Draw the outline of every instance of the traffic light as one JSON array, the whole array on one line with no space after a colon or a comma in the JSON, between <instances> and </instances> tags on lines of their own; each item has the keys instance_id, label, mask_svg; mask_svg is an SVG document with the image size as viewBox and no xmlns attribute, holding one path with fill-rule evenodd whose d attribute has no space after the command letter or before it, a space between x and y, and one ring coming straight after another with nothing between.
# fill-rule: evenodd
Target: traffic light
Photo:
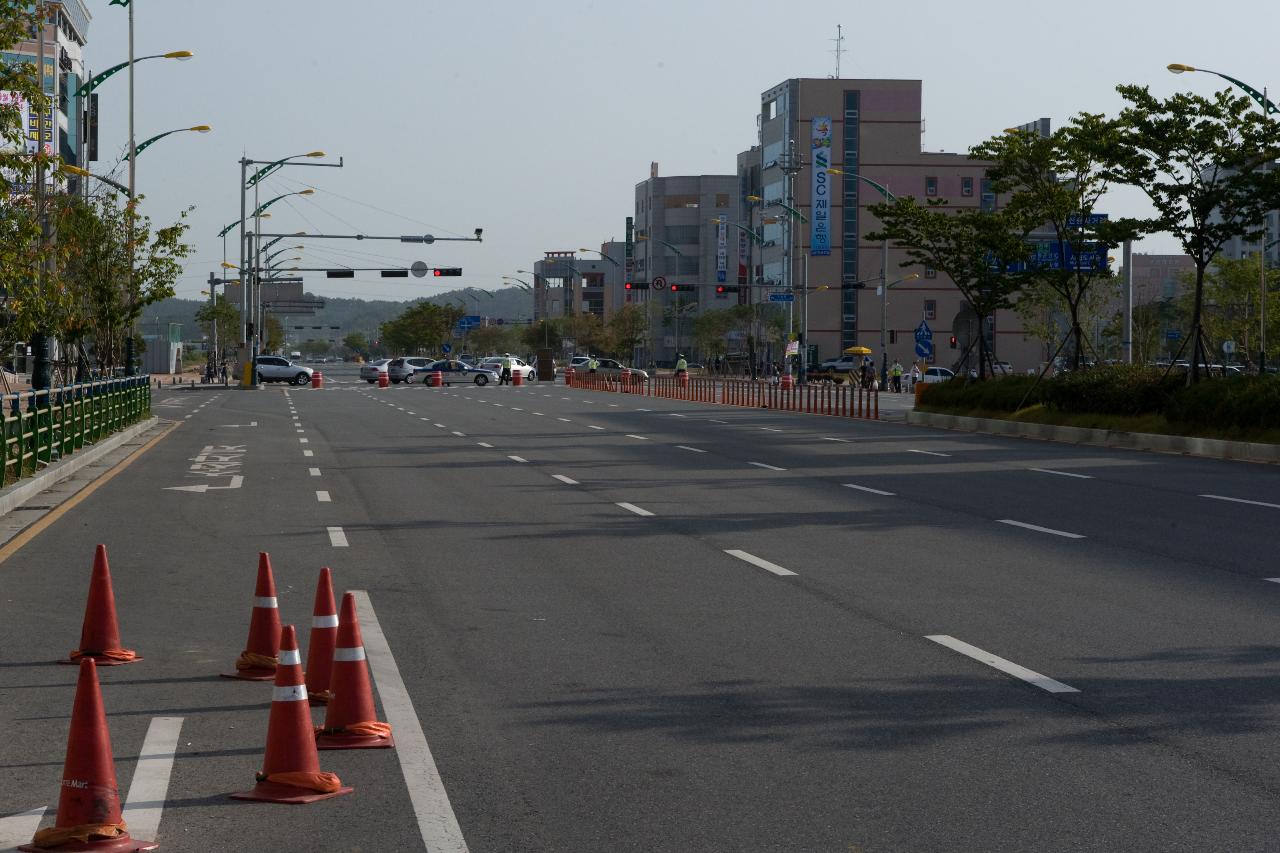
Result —
<instances>
[{"instance_id":1,"label":"traffic light","mask_svg":"<svg viewBox=\"0 0 1280 853\"><path fill-rule=\"evenodd\" d=\"M650 289L650 282L631 282L629 281L624 283L624 288L627 290L646 290Z\"/></svg>"},{"instance_id":2,"label":"traffic light","mask_svg":"<svg viewBox=\"0 0 1280 853\"><path fill-rule=\"evenodd\" d=\"M740 291L740 287L732 285L717 285L716 290L716 294L737 293Z\"/></svg>"},{"instance_id":3,"label":"traffic light","mask_svg":"<svg viewBox=\"0 0 1280 853\"><path fill-rule=\"evenodd\" d=\"M680 292L691 292L696 290L696 286L692 284L673 284L669 286L671 291Z\"/></svg>"},{"instance_id":4,"label":"traffic light","mask_svg":"<svg viewBox=\"0 0 1280 853\"><path fill-rule=\"evenodd\" d=\"M955 349L957 348L957 338L955 335L951 335L949 340L950 348Z\"/></svg>"},{"instance_id":5,"label":"traffic light","mask_svg":"<svg viewBox=\"0 0 1280 853\"><path fill-rule=\"evenodd\" d=\"M446 276L461 276L462 272L462 268L433 268L433 275L437 277Z\"/></svg>"}]
</instances>

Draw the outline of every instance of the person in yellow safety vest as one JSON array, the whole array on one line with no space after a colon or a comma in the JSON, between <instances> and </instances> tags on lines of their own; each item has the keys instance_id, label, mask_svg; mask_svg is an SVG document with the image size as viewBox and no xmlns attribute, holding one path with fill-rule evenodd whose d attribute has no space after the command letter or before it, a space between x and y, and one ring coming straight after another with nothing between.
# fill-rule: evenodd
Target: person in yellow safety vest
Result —
<instances>
[{"instance_id":1,"label":"person in yellow safety vest","mask_svg":"<svg viewBox=\"0 0 1280 853\"><path fill-rule=\"evenodd\" d=\"M688 372L688 363L684 356L681 353L678 357L675 367L675 374L677 377Z\"/></svg>"},{"instance_id":2,"label":"person in yellow safety vest","mask_svg":"<svg viewBox=\"0 0 1280 853\"><path fill-rule=\"evenodd\" d=\"M893 392L902 393L902 378L904 371L903 367L899 361L895 359L891 369Z\"/></svg>"},{"instance_id":3,"label":"person in yellow safety vest","mask_svg":"<svg viewBox=\"0 0 1280 853\"><path fill-rule=\"evenodd\" d=\"M593 356L588 361L588 365L589 373L595 373L599 367L599 363L598 359Z\"/></svg>"},{"instance_id":4,"label":"person in yellow safety vest","mask_svg":"<svg viewBox=\"0 0 1280 853\"><path fill-rule=\"evenodd\" d=\"M508 356L504 356L501 362L500 385L505 385L510 383L512 378L512 359Z\"/></svg>"}]
</instances>

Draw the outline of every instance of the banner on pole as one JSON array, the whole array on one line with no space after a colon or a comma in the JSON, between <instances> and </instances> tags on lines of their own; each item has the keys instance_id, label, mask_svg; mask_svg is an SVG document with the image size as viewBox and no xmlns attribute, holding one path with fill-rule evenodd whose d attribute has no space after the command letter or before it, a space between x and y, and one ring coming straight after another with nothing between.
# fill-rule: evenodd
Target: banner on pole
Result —
<instances>
[{"instance_id":1,"label":"banner on pole","mask_svg":"<svg viewBox=\"0 0 1280 853\"><path fill-rule=\"evenodd\" d=\"M813 117L811 125L811 214L810 255L815 256L829 256L831 252L830 229L830 180L827 171L831 166L832 124L830 117Z\"/></svg>"}]
</instances>

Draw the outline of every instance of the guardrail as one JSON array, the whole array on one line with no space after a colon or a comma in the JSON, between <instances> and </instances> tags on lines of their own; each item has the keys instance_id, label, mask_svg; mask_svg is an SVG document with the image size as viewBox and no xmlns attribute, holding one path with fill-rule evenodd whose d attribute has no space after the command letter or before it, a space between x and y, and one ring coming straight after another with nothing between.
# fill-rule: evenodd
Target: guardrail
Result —
<instances>
[{"instance_id":1,"label":"guardrail","mask_svg":"<svg viewBox=\"0 0 1280 853\"><path fill-rule=\"evenodd\" d=\"M0 396L0 487L9 485L34 474L43 467L150 415L151 407L151 388L149 375L83 383L36 391L24 391Z\"/></svg>"},{"instance_id":2,"label":"guardrail","mask_svg":"<svg viewBox=\"0 0 1280 853\"><path fill-rule=\"evenodd\" d=\"M651 377L643 380L628 374L612 375L575 372L566 372L566 384L576 389L635 394L725 405L770 409L864 419L879 419L878 391L857 386L825 382L790 386L746 379L718 379L699 377Z\"/></svg>"}]
</instances>

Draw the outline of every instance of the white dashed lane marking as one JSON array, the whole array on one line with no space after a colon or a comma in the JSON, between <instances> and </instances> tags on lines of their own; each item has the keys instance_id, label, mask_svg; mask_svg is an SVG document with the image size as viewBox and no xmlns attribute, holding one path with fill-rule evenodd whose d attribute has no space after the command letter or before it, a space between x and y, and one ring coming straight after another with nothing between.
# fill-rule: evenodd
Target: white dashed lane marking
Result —
<instances>
[{"instance_id":1,"label":"white dashed lane marking","mask_svg":"<svg viewBox=\"0 0 1280 853\"><path fill-rule=\"evenodd\" d=\"M883 496L894 496L895 493L887 491L850 483L843 484L843 486L847 488L860 491Z\"/></svg>"},{"instance_id":2,"label":"white dashed lane marking","mask_svg":"<svg viewBox=\"0 0 1280 853\"><path fill-rule=\"evenodd\" d=\"M785 471L785 468L775 466L764 463L750 461L747 464L771 471Z\"/></svg>"},{"instance_id":3,"label":"white dashed lane marking","mask_svg":"<svg viewBox=\"0 0 1280 853\"><path fill-rule=\"evenodd\" d=\"M331 498L328 491L316 491L316 498L318 502L331 502Z\"/></svg>"},{"instance_id":4,"label":"white dashed lane marking","mask_svg":"<svg viewBox=\"0 0 1280 853\"><path fill-rule=\"evenodd\" d=\"M925 638L1013 677L1051 693L1077 693L1077 689L990 653L948 635L929 635Z\"/></svg>"},{"instance_id":5,"label":"white dashed lane marking","mask_svg":"<svg viewBox=\"0 0 1280 853\"><path fill-rule=\"evenodd\" d=\"M997 522L1004 524L1042 533L1054 535L1065 538L1074 539L1083 539L1087 537L1082 535L1009 519L1001 519Z\"/></svg>"},{"instance_id":6,"label":"white dashed lane marking","mask_svg":"<svg viewBox=\"0 0 1280 853\"><path fill-rule=\"evenodd\" d=\"M676 445L676 448L691 452L700 453L706 453L706 450L700 449L694 447L682 445Z\"/></svg>"},{"instance_id":7,"label":"white dashed lane marking","mask_svg":"<svg viewBox=\"0 0 1280 853\"><path fill-rule=\"evenodd\" d=\"M564 475L556 474L551 477L567 485L578 485L579 482Z\"/></svg>"},{"instance_id":8,"label":"white dashed lane marking","mask_svg":"<svg viewBox=\"0 0 1280 853\"><path fill-rule=\"evenodd\" d=\"M639 516L646 517L654 516L654 513L628 502L616 502L616 505L633 513Z\"/></svg>"},{"instance_id":9,"label":"white dashed lane marking","mask_svg":"<svg viewBox=\"0 0 1280 853\"><path fill-rule=\"evenodd\" d=\"M331 545L334 547L348 547L348 541L342 527L328 527L327 530Z\"/></svg>"},{"instance_id":10,"label":"white dashed lane marking","mask_svg":"<svg viewBox=\"0 0 1280 853\"><path fill-rule=\"evenodd\" d=\"M725 553L777 575L782 576L795 576L796 573L747 552L736 549L726 549Z\"/></svg>"}]
</instances>

